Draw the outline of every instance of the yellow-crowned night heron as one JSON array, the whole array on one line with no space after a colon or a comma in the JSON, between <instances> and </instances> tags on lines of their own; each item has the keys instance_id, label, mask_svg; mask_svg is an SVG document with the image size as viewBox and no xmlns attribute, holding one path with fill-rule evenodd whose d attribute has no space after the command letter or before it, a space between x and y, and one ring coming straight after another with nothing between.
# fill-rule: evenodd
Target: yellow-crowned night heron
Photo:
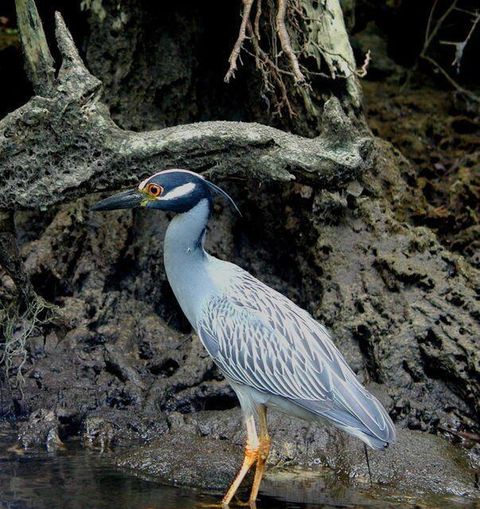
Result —
<instances>
[{"instance_id":1,"label":"yellow-crowned night heron","mask_svg":"<svg viewBox=\"0 0 480 509\"><path fill-rule=\"evenodd\" d=\"M228 505L248 471L256 462L256 468L250 500L256 500L270 446L266 417L266 406L312 421L327 421L376 449L383 449L395 440L395 428L389 416L378 400L361 385L332 341L327 330L313 319L310 314L236 265L213 257L204 250L205 231L212 207L212 193L219 193L234 205L233 200L222 190L199 175L185 170L162 171L143 181L136 190L124 192L101 201L94 206L93 210L108 210L139 207L178 212L166 230L164 246L164 262L168 280L183 311L205 347L236 392L244 415L247 432L247 444L241 469L223 499L223 504Z\"/></svg>"}]
</instances>

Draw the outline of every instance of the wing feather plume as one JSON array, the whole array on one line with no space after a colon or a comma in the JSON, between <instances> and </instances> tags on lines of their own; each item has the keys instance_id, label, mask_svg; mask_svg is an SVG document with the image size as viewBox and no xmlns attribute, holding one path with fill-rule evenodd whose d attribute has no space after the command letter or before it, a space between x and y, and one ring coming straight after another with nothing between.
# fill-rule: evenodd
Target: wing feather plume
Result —
<instances>
[{"instance_id":1,"label":"wing feather plume","mask_svg":"<svg viewBox=\"0 0 480 509\"><path fill-rule=\"evenodd\" d=\"M197 327L200 338L224 374L234 382L252 387L262 392L282 397L319 416L330 420L336 425L357 436L373 447L382 448L395 440L395 430L392 421L378 400L361 385L332 341L327 330L307 313L284 296L259 281L242 269L233 266L238 271L232 282L224 292L210 301Z\"/></svg>"}]
</instances>

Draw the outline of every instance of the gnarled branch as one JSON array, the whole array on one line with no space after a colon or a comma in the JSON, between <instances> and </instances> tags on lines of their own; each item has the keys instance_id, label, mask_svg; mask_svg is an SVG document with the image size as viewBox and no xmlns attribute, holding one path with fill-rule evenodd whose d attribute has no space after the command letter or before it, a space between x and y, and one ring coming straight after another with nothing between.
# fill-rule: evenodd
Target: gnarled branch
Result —
<instances>
[{"instance_id":1,"label":"gnarled branch","mask_svg":"<svg viewBox=\"0 0 480 509\"><path fill-rule=\"evenodd\" d=\"M0 207L6 209L40 209L72 199L93 191L130 185L151 172L170 167L186 167L199 172L209 171L219 176L238 175L265 180L289 180L294 178L327 186L352 178L363 168L365 148L369 140L358 136L334 97L325 104L323 115L325 129L319 137L312 139L303 138L261 124L233 122L206 122L172 127L156 131L139 133L123 130L114 124L105 105L100 100L101 84L85 67L60 14L56 15L56 36L62 59L62 65L54 88L48 97L36 96L23 106L0 121Z\"/></svg>"}]
</instances>

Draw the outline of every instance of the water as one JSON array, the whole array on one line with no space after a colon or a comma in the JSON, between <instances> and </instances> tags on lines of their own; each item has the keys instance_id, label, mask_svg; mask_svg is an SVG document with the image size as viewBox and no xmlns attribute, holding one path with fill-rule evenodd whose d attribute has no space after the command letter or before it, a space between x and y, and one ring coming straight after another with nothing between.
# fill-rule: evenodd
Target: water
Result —
<instances>
[{"instance_id":1,"label":"water","mask_svg":"<svg viewBox=\"0 0 480 509\"><path fill-rule=\"evenodd\" d=\"M137 509L191 509L200 498L200 494L165 486L127 475L111 467L108 462L108 455L104 455L69 444L67 450L55 453L36 451L28 452L12 451L11 447L16 435L3 433L0 437L0 509L84 509L88 508L103 509L109 508L120 509L126 508Z\"/></svg>"},{"instance_id":2,"label":"water","mask_svg":"<svg viewBox=\"0 0 480 509\"><path fill-rule=\"evenodd\" d=\"M157 482L142 479L112 467L108 460L108 455L83 449L73 443L64 451L53 453L38 451L24 452L14 448L15 434L11 431L0 431L0 509L189 509L198 508L203 504L218 503L220 494L216 493L206 494L190 489L165 486ZM271 481L265 482L265 492L276 496L262 495L256 509L326 509L344 507L359 509L364 508L397 508L418 507L417 501L397 500L389 493L374 495L346 487L330 488L325 490L320 504L318 481L313 477L291 484L286 491L284 482L277 485ZM439 500L421 506L425 508L458 507L476 507L461 500Z\"/></svg>"}]
</instances>

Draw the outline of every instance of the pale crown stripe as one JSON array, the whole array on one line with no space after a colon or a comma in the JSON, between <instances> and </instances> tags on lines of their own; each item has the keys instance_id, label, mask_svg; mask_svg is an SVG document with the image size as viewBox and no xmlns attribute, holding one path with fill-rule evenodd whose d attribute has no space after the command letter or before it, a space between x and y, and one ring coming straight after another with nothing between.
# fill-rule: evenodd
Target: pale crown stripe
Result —
<instances>
[{"instance_id":1,"label":"pale crown stripe","mask_svg":"<svg viewBox=\"0 0 480 509\"><path fill-rule=\"evenodd\" d=\"M160 200L167 200L176 199L184 196L191 193L195 188L197 184L191 183L187 183L183 185L175 188L171 191L166 194L161 196L156 199Z\"/></svg>"}]
</instances>

